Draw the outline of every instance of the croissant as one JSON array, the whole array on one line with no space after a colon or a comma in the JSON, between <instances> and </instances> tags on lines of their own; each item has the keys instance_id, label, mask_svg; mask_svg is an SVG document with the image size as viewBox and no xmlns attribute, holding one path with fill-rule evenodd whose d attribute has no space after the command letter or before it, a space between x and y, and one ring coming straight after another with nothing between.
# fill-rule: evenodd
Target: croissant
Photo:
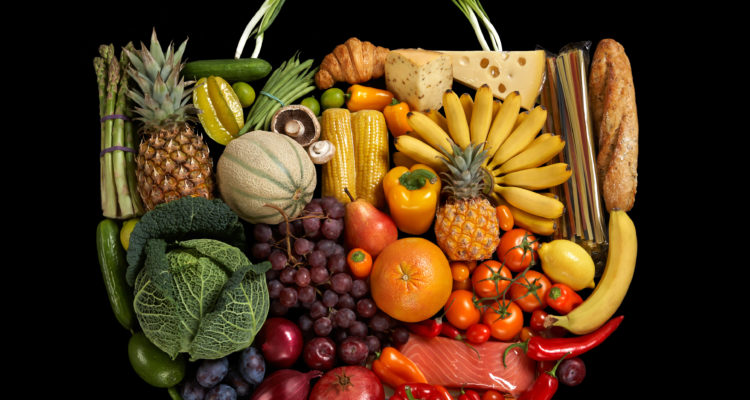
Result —
<instances>
[{"instance_id":1,"label":"croissant","mask_svg":"<svg viewBox=\"0 0 750 400\"><path fill-rule=\"evenodd\" d=\"M346 82L350 84L360 83L383 76L385 61L389 49L374 45L368 41L361 41L354 36L342 44L335 47L333 51L324 57L318 71L315 75L315 82L317 87L322 90L332 87L337 82Z\"/></svg>"}]
</instances>

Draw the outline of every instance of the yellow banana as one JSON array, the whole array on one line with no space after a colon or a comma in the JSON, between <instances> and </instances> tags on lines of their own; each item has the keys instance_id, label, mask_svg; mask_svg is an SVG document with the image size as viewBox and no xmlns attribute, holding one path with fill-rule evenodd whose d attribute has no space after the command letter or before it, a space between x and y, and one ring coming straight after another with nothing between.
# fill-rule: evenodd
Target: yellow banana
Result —
<instances>
[{"instance_id":1,"label":"yellow banana","mask_svg":"<svg viewBox=\"0 0 750 400\"><path fill-rule=\"evenodd\" d=\"M497 206L504 205L508 207L514 219L514 225L528 230L536 234L548 236L553 234L557 228L557 223L555 219L545 218L530 214L511 205L496 193L493 192L491 195Z\"/></svg>"},{"instance_id":2,"label":"yellow banana","mask_svg":"<svg viewBox=\"0 0 750 400\"><path fill-rule=\"evenodd\" d=\"M561 184L568 180L572 174L572 171L567 163L557 163L539 167L526 169L495 177L494 182L501 185L522 187L531 190L538 190L547 189Z\"/></svg>"},{"instance_id":3,"label":"yellow banana","mask_svg":"<svg viewBox=\"0 0 750 400\"><path fill-rule=\"evenodd\" d=\"M470 121L470 134L471 142L476 145L483 143L487 140L488 132L492 122L493 101L494 97L489 85L485 84L476 90Z\"/></svg>"},{"instance_id":4,"label":"yellow banana","mask_svg":"<svg viewBox=\"0 0 750 400\"><path fill-rule=\"evenodd\" d=\"M493 157L493 163L500 165L519 153L524 149L531 144L546 122L547 116L547 110L542 106L536 106L529 114L500 146Z\"/></svg>"},{"instance_id":5,"label":"yellow banana","mask_svg":"<svg viewBox=\"0 0 750 400\"><path fill-rule=\"evenodd\" d=\"M438 124L425 114L418 112L409 112L407 115L407 120L410 127L422 140L438 150L447 154L452 154L452 141L449 136Z\"/></svg>"},{"instance_id":6,"label":"yellow banana","mask_svg":"<svg viewBox=\"0 0 750 400\"><path fill-rule=\"evenodd\" d=\"M607 263L596 287L583 303L565 316L550 316L550 321L554 321L554 326L560 326L577 335L587 334L599 328L613 316L620 306L631 284L635 269L637 250L637 239L635 226L625 211L613 209L610 213L609 228L609 245Z\"/></svg>"},{"instance_id":7,"label":"yellow banana","mask_svg":"<svg viewBox=\"0 0 750 400\"><path fill-rule=\"evenodd\" d=\"M474 101L469 93L463 93L459 98L461 104L464 110L466 117L467 122L471 122Z\"/></svg>"},{"instance_id":8,"label":"yellow banana","mask_svg":"<svg viewBox=\"0 0 750 400\"><path fill-rule=\"evenodd\" d=\"M401 135L393 139L396 150L402 153L409 158L419 163L424 164L441 171L445 169L444 165L440 159L447 159L443 154L428 144L414 137L407 135Z\"/></svg>"},{"instance_id":9,"label":"yellow banana","mask_svg":"<svg viewBox=\"0 0 750 400\"><path fill-rule=\"evenodd\" d=\"M429 117L439 125L445 132L449 132L449 128L445 116L439 112L440 111L433 109L428 110L430 111L422 112Z\"/></svg>"},{"instance_id":10,"label":"yellow banana","mask_svg":"<svg viewBox=\"0 0 750 400\"><path fill-rule=\"evenodd\" d=\"M549 133L543 133L536 138L527 148L501 165L495 172L497 174L504 174L525 169L538 167L549 161L562 151L566 142L562 140L561 136ZM490 168L496 167L491 162Z\"/></svg>"},{"instance_id":11,"label":"yellow banana","mask_svg":"<svg viewBox=\"0 0 750 400\"><path fill-rule=\"evenodd\" d=\"M564 204L556 198L549 197L539 193L526 189L510 186L504 186L495 184L493 189L510 204L521 210L540 217L552 219L559 218L562 214L564 210Z\"/></svg>"},{"instance_id":12,"label":"yellow banana","mask_svg":"<svg viewBox=\"0 0 750 400\"><path fill-rule=\"evenodd\" d=\"M466 148L470 143L470 134L469 127L463 107L456 93L449 89L443 93L443 107L449 130L448 131L454 142L462 149Z\"/></svg>"},{"instance_id":13,"label":"yellow banana","mask_svg":"<svg viewBox=\"0 0 750 400\"><path fill-rule=\"evenodd\" d=\"M493 120L497 114L503 103L502 101L496 98L493 98L493 112L492 110Z\"/></svg>"},{"instance_id":14,"label":"yellow banana","mask_svg":"<svg viewBox=\"0 0 750 400\"><path fill-rule=\"evenodd\" d=\"M498 111L495 115L486 139L485 149L487 150L488 154L493 155L501 144L505 141L512 131L516 121L519 116L519 112L521 105L520 96L517 91L509 94L501 104ZM486 163L490 161L490 157L484 162Z\"/></svg>"},{"instance_id":15,"label":"yellow banana","mask_svg":"<svg viewBox=\"0 0 750 400\"><path fill-rule=\"evenodd\" d=\"M519 126L521 122L523 122L529 115L529 111L527 110L522 111L524 112L520 112L517 118L513 127L514 130Z\"/></svg>"}]
</instances>

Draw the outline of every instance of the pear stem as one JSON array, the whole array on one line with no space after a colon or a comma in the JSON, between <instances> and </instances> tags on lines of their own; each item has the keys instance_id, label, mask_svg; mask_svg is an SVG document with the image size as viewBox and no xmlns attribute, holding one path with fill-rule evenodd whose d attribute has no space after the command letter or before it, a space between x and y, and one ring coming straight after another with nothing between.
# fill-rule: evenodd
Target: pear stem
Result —
<instances>
[{"instance_id":1,"label":"pear stem","mask_svg":"<svg viewBox=\"0 0 750 400\"><path fill-rule=\"evenodd\" d=\"M345 187L344 190L347 195L350 199L351 202L354 202L355 200L349 191L348 188Z\"/></svg>"}]
</instances>

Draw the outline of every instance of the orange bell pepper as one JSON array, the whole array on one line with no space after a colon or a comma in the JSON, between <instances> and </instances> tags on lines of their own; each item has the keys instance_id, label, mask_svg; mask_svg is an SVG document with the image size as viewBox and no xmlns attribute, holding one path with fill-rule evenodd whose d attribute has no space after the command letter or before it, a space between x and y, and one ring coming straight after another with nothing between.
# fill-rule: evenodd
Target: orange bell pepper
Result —
<instances>
[{"instance_id":1,"label":"orange bell pepper","mask_svg":"<svg viewBox=\"0 0 750 400\"><path fill-rule=\"evenodd\" d=\"M407 114L411 111L408 103L400 101L394 97L392 102L384 108L383 113L386 120L387 127L393 136L397 137L406 133L412 130L408 122Z\"/></svg>"},{"instance_id":2,"label":"orange bell pepper","mask_svg":"<svg viewBox=\"0 0 750 400\"><path fill-rule=\"evenodd\" d=\"M429 229L434 219L441 188L441 182L436 172L431 168L423 164L415 164L410 167L398 166L393 168L383 177L383 188L391 216L398 228L403 232L414 235L421 235Z\"/></svg>"},{"instance_id":3,"label":"orange bell pepper","mask_svg":"<svg viewBox=\"0 0 750 400\"><path fill-rule=\"evenodd\" d=\"M377 359L372 362L371 369L382 382L394 389L403 384L412 383L427 383L425 376L414 362L393 347L388 346L382 349Z\"/></svg>"},{"instance_id":4,"label":"orange bell pepper","mask_svg":"<svg viewBox=\"0 0 750 400\"><path fill-rule=\"evenodd\" d=\"M348 88L346 95L346 107L352 112L368 109L382 111L385 107L391 103L394 97L392 93L387 90L364 86L358 84L354 84Z\"/></svg>"}]
</instances>

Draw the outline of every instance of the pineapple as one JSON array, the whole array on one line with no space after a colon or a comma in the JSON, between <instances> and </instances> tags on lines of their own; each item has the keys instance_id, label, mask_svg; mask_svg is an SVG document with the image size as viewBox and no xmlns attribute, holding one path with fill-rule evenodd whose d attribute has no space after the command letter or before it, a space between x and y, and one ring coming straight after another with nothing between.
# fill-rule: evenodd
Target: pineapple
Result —
<instances>
[{"instance_id":1,"label":"pineapple","mask_svg":"<svg viewBox=\"0 0 750 400\"><path fill-rule=\"evenodd\" d=\"M441 205L437 212L435 222L435 233L438 244L450 260L459 261L469 261L490 259L499 242L499 226L495 208L483 194L485 183L484 175L481 168L487 154L482 145L469 144L464 150L452 143L452 154L446 154L446 159L442 159L448 170L443 173L443 192L447 197L445 203Z\"/></svg>"},{"instance_id":2,"label":"pineapple","mask_svg":"<svg viewBox=\"0 0 750 400\"><path fill-rule=\"evenodd\" d=\"M213 195L214 180L212 171L213 161L209 154L209 148L194 128L197 110L189 101L193 82L184 80L180 74L183 64L181 60L187 41L186 39L175 52L172 43L164 53L153 30L149 49L142 42L140 50L125 50L131 62L128 72L140 89L130 90L129 95L137 106L133 111L139 115L137 119L143 122L141 141L136 159L136 171L139 193L149 211L159 204L187 196L199 196L211 199Z\"/></svg>"}]
</instances>

